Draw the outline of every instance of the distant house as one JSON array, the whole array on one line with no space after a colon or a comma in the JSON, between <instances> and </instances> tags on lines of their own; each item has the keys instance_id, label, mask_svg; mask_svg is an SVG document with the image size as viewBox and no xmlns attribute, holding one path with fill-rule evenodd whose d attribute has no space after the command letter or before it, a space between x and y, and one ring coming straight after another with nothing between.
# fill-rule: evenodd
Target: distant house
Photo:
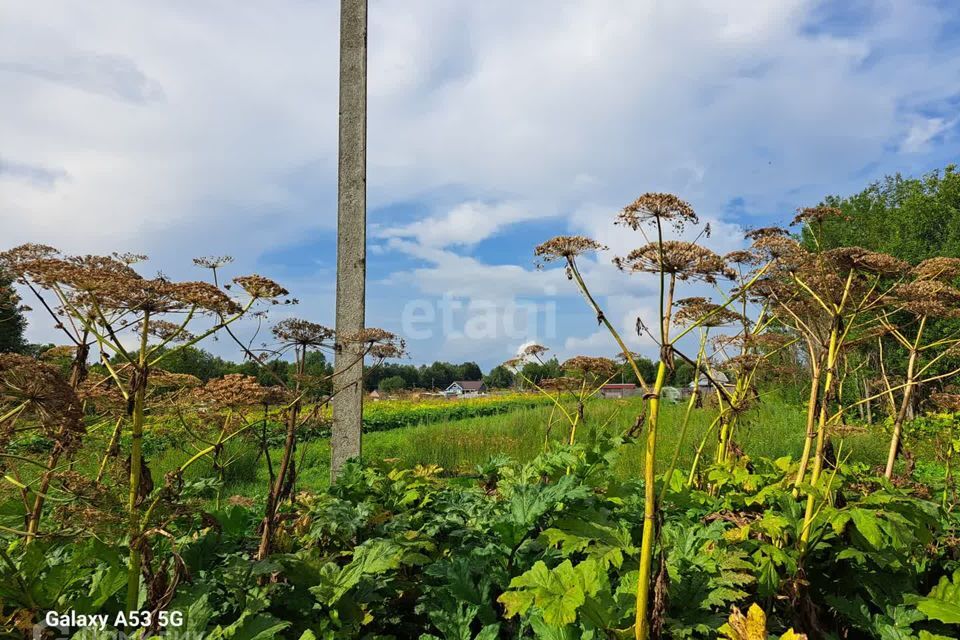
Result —
<instances>
[{"instance_id":1,"label":"distant house","mask_svg":"<svg viewBox=\"0 0 960 640\"><path fill-rule=\"evenodd\" d=\"M634 383L609 383L604 385L600 389L600 396L606 398L621 398L636 396L640 391Z\"/></svg>"},{"instance_id":2,"label":"distant house","mask_svg":"<svg viewBox=\"0 0 960 640\"><path fill-rule=\"evenodd\" d=\"M381 395L378 390L374 390L370 392L369 397L374 401L378 401L381 399Z\"/></svg>"},{"instance_id":3,"label":"distant house","mask_svg":"<svg viewBox=\"0 0 960 640\"><path fill-rule=\"evenodd\" d=\"M714 391L714 387L710 380L705 373L701 373L697 382L690 381L686 396L693 392L695 387L700 394L708 394ZM732 391L734 387L727 375L720 371L712 370L708 373L714 381L724 387L725 390Z\"/></svg>"},{"instance_id":4,"label":"distant house","mask_svg":"<svg viewBox=\"0 0 960 640\"><path fill-rule=\"evenodd\" d=\"M452 396L461 397L485 395L489 389L483 381L455 381L442 393L446 396Z\"/></svg>"}]
</instances>

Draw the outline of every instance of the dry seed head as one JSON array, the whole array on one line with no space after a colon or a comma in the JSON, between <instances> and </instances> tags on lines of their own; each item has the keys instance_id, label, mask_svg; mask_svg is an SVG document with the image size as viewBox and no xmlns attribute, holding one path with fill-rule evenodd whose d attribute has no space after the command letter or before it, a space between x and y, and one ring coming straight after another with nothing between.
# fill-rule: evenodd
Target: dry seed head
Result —
<instances>
[{"instance_id":1,"label":"dry seed head","mask_svg":"<svg viewBox=\"0 0 960 640\"><path fill-rule=\"evenodd\" d=\"M558 236L539 245L535 248L534 254L538 259L538 267L553 261L571 259L587 252L606 250L607 247L589 238L582 236Z\"/></svg>"},{"instance_id":2,"label":"dry seed head","mask_svg":"<svg viewBox=\"0 0 960 640\"><path fill-rule=\"evenodd\" d=\"M156 389L170 389L193 388L201 386L204 383L198 378L190 374L175 373L155 368L150 370L148 381L149 386Z\"/></svg>"},{"instance_id":3,"label":"dry seed head","mask_svg":"<svg viewBox=\"0 0 960 640\"><path fill-rule=\"evenodd\" d=\"M781 227L773 226L768 227L762 227L748 230L744 235L746 239L755 241L761 238L770 237L788 237L789 233L787 230Z\"/></svg>"},{"instance_id":4,"label":"dry seed head","mask_svg":"<svg viewBox=\"0 0 960 640\"><path fill-rule=\"evenodd\" d=\"M818 224L829 219L836 219L843 216L842 212L838 207L822 206L814 207L797 208L797 213L790 225L807 224Z\"/></svg>"},{"instance_id":5,"label":"dry seed head","mask_svg":"<svg viewBox=\"0 0 960 640\"><path fill-rule=\"evenodd\" d=\"M807 251L794 239L785 235L763 235L753 238L752 248L761 254L767 256L772 259L777 259L783 261L788 261L800 259L807 255Z\"/></svg>"},{"instance_id":6,"label":"dry seed head","mask_svg":"<svg viewBox=\"0 0 960 640\"><path fill-rule=\"evenodd\" d=\"M698 323L703 327L718 327L744 321L744 317L737 313L733 312L702 297L691 297L676 301L677 310L674 316L674 322L678 325L690 325Z\"/></svg>"},{"instance_id":7,"label":"dry seed head","mask_svg":"<svg viewBox=\"0 0 960 640\"><path fill-rule=\"evenodd\" d=\"M193 259L193 263L197 266L204 268L213 269L219 268L225 265L233 262L233 258L230 256L211 256L207 257L198 257Z\"/></svg>"},{"instance_id":8,"label":"dry seed head","mask_svg":"<svg viewBox=\"0 0 960 640\"><path fill-rule=\"evenodd\" d=\"M638 230L642 225L659 221L669 221L677 230L681 230L686 223L695 224L699 222L698 217L689 203L672 194L650 192L642 195L633 202L625 207L618 215L615 223L627 226L634 230Z\"/></svg>"},{"instance_id":9,"label":"dry seed head","mask_svg":"<svg viewBox=\"0 0 960 640\"><path fill-rule=\"evenodd\" d=\"M939 408L953 412L960 412L960 394L952 393L932 393L930 396L930 400Z\"/></svg>"},{"instance_id":10,"label":"dry seed head","mask_svg":"<svg viewBox=\"0 0 960 640\"><path fill-rule=\"evenodd\" d=\"M405 341L394 333L378 328L366 328L355 333L344 336L338 341L342 344L355 344L364 346L367 354L379 359L394 358L402 357L406 352Z\"/></svg>"},{"instance_id":11,"label":"dry seed head","mask_svg":"<svg viewBox=\"0 0 960 640\"><path fill-rule=\"evenodd\" d=\"M178 342L192 339L194 336L179 324L159 319L150 319L147 329L148 334L163 341L174 341ZM139 333L142 329L142 322L137 324L136 329Z\"/></svg>"},{"instance_id":12,"label":"dry seed head","mask_svg":"<svg viewBox=\"0 0 960 640\"><path fill-rule=\"evenodd\" d=\"M600 357L594 357L579 355L565 361L561 366L563 370L574 377L584 379L607 379L615 375L618 370L616 363L608 358Z\"/></svg>"},{"instance_id":13,"label":"dry seed head","mask_svg":"<svg viewBox=\"0 0 960 640\"><path fill-rule=\"evenodd\" d=\"M960 276L960 258L944 257L935 257L923 261L913 269L914 276L921 280L942 280L947 281L955 279Z\"/></svg>"},{"instance_id":14,"label":"dry seed head","mask_svg":"<svg viewBox=\"0 0 960 640\"><path fill-rule=\"evenodd\" d=\"M933 280L918 280L912 282L900 284L893 288L886 301L895 306L917 316L951 317L960 317L960 290L945 283Z\"/></svg>"},{"instance_id":15,"label":"dry seed head","mask_svg":"<svg viewBox=\"0 0 960 640\"><path fill-rule=\"evenodd\" d=\"M624 258L614 258L614 264L620 269L627 272L641 272L658 273L662 270L667 273L675 274L681 280L699 279L711 283L716 282L717 277L733 279L736 275L717 254L706 248L691 242L672 240L663 242L662 247L657 243L650 243L632 251Z\"/></svg>"},{"instance_id":16,"label":"dry seed head","mask_svg":"<svg viewBox=\"0 0 960 640\"><path fill-rule=\"evenodd\" d=\"M549 351L549 348L539 344L533 343L523 348L518 354L522 358L535 357L537 358L548 351Z\"/></svg>"},{"instance_id":17,"label":"dry seed head","mask_svg":"<svg viewBox=\"0 0 960 640\"><path fill-rule=\"evenodd\" d=\"M737 250L724 255L723 259L727 264L741 267L745 266L749 267L758 266L764 262L764 257L757 252L748 250Z\"/></svg>"},{"instance_id":18,"label":"dry seed head","mask_svg":"<svg viewBox=\"0 0 960 640\"><path fill-rule=\"evenodd\" d=\"M294 318L281 320L272 330L273 335L283 343L292 345L317 347L324 346L331 346L331 342L334 336L334 331L322 325L305 320Z\"/></svg>"},{"instance_id":19,"label":"dry seed head","mask_svg":"<svg viewBox=\"0 0 960 640\"><path fill-rule=\"evenodd\" d=\"M868 250L861 247L844 247L825 251L823 255L824 259L831 263L844 272L853 271L882 275L893 275L905 273L909 270L909 265L903 261L889 255Z\"/></svg>"},{"instance_id":20,"label":"dry seed head","mask_svg":"<svg viewBox=\"0 0 960 640\"><path fill-rule=\"evenodd\" d=\"M212 284L204 282L184 282L170 285L174 296L178 301L201 309L220 314L229 315L240 313L242 308L225 293Z\"/></svg>"},{"instance_id":21,"label":"dry seed head","mask_svg":"<svg viewBox=\"0 0 960 640\"><path fill-rule=\"evenodd\" d=\"M48 361L63 358L74 358L77 351L77 347L73 345L59 345L46 350L40 355L40 359Z\"/></svg>"},{"instance_id":22,"label":"dry seed head","mask_svg":"<svg viewBox=\"0 0 960 640\"><path fill-rule=\"evenodd\" d=\"M267 395L267 389L259 384L254 377L241 374L229 374L219 378L213 379L194 391L194 398L197 403L208 407L219 408L249 406L263 404Z\"/></svg>"},{"instance_id":23,"label":"dry seed head","mask_svg":"<svg viewBox=\"0 0 960 640\"><path fill-rule=\"evenodd\" d=\"M572 377L560 377L558 378L545 378L539 381L538 386L544 389L562 392L563 391L575 391L581 387L581 381Z\"/></svg>"},{"instance_id":24,"label":"dry seed head","mask_svg":"<svg viewBox=\"0 0 960 640\"><path fill-rule=\"evenodd\" d=\"M273 280L264 277L256 274L233 278L233 282L241 286L251 297L261 299L272 299L288 295L288 291Z\"/></svg>"},{"instance_id":25,"label":"dry seed head","mask_svg":"<svg viewBox=\"0 0 960 640\"><path fill-rule=\"evenodd\" d=\"M519 357L515 357L507 360L502 363L502 366L506 368L511 371L515 372L519 370L525 363L523 359Z\"/></svg>"},{"instance_id":26,"label":"dry seed head","mask_svg":"<svg viewBox=\"0 0 960 640\"><path fill-rule=\"evenodd\" d=\"M24 415L32 417L45 436L56 440L59 446L69 448L76 446L85 430L81 405L76 394L56 368L20 354L4 353L0 355L0 414L25 403ZM0 425L0 443L6 443L11 435L13 420Z\"/></svg>"}]
</instances>

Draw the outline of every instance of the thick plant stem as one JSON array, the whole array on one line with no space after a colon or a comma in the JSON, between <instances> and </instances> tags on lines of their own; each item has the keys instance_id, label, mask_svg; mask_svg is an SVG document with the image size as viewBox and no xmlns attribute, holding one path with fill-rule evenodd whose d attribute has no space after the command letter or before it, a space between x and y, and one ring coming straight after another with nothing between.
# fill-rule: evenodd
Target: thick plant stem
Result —
<instances>
[{"instance_id":1,"label":"thick plant stem","mask_svg":"<svg viewBox=\"0 0 960 640\"><path fill-rule=\"evenodd\" d=\"M816 439L816 449L811 472L810 485L816 485L822 471L826 437L827 407L831 392L839 347L839 327L836 321L831 331L827 355L826 370L824 376L824 390L820 405ZM811 490L807 496L803 527L801 532L800 541L801 550L804 550L809 540L812 521L814 516L815 504L815 491Z\"/></svg>"},{"instance_id":2,"label":"thick plant stem","mask_svg":"<svg viewBox=\"0 0 960 640\"><path fill-rule=\"evenodd\" d=\"M888 479L892 479L895 463L899 452L903 426L913 397L913 392L915 385L915 372L920 343L927 317L922 317L916 338L910 351L907 368L906 383L904 388L902 401L895 419L884 475Z\"/></svg>"},{"instance_id":3,"label":"thick plant stem","mask_svg":"<svg viewBox=\"0 0 960 640\"><path fill-rule=\"evenodd\" d=\"M140 576L142 559L140 549L141 523L139 511L139 496L142 467L142 445L144 421L144 409L147 384L147 349L149 322L149 313L145 313L142 323L140 349L138 357L138 365L134 375L135 386L133 390L134 398L132 421L130 464L130 475L128 503L128 533L130 548L128 567L126 605L127 612L136 610L139 604Z\"/></svg>"},{"instance_id":4,"label":"thick plant stem","mask_svg":"<svg viewBox=\"0 0 960 640\"><path fill-rule=\"evenodd\" d=\"M805 426L804 448L800 459L796 476L794 480L794 495L797 496L797 489L802 482L806 473L816 434L814 430L817 417L817 403L820 391L821 368L819 363L814 362L812 370Z\"/></svg>"},{"instance_id":5,"label":"thick plant stem","mask_svg":"<svg viewBox=\"0 0 960 640\"><path fill-rule=\"evenodd\" d=\"M650 587L652 570L653 544L656 534L655 529L656 519L655 467L656 442L660 403L660 396L666 375L667 363L661 360L659 364L653 390L649 399L649 403L644 472L644 518L641 543L639 573L636 600L635 640L645 640L649 637L650 623L648 612Z\"/></svg>"},{"instance_id":6,"label":"thick plant stem","mask_svg":"<svg viewBox=\"0 0 960 640\"><path fill-rule=\"evenodd\" d=\"M292 485L293 458L296 446L296 433L301 405L301 401L299 396L300 386L298 381L295 390L298 394L289 411L284 449L277 475L268 494L264 517L262 521L261 539L257 555L258 559L263 559L270 554L274 537L277 511L288 490ZM298 380L302 377L305 365L306 347L297 356L297 366Z\"/></svg>"}]
</instances>

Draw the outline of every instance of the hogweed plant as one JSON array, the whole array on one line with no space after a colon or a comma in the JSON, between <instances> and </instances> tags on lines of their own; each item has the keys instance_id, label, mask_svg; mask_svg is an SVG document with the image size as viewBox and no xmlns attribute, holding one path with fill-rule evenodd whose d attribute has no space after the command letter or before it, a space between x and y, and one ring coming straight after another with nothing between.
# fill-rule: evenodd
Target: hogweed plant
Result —
<instances>
[{"instance_id":1,"label":"hogweed plant","mask_svg":"<svg viewBox=\"0 0 960 640\"><path fill-rule=\"evenodd\" d=\"M885 331L903 347L907 354L907 361L900 405L895 414L885 470L885 477L892 478L896 460L901 447L902 428L921 376L935 364L951 353L950 348L960 343L960 337L954 335L924 342L928 320L935 318L960 318L960 290L947 283L960 275L960 259L935 258L920 263L913 271L915 280L897 285L889 294L890 308L881 313L880 321ZM908 314L913 321L905 325L894 321L892 312ZM920 363L925 356L928 362Z\"/></svg>"},{"instance_id":2,"label":"hogweed plant","mask_svg":"<svg viewBox=\"0 0 960 640\"><path fill-rule=\"evenodd\" d=\"M151 376L170 355L213 335L246 315L260 301L271 301L287 293L282 287L258 275L234 280L246 293L246 299L236 300L216 286L203 282L174 282L162 276L147 279L131 266L141 260L143 256L66 256L50 248L26 250L22 248L7 255L5 262L12 264L21 280L43 297L43 303L58 320L58 325L70 325L76 335L91 337L99 353L99 360L112 384L123 398L131 443L128 464L127 532L129 548L127 606L129 610L137 609L140 601L142 560L145 548L143 518L144 507L153 485L143 451L143 434L148 412L147 399ZM195 333L189 328L202 317L213 318L213 324ZM189 333L191 337L174 347L168 346ZM155 335L163 336L151 343Z\"/></svg>"},{"instance_id":3,"label":"hogweed plant","mask_svg":"<svg viewBox=\"0 0 960 640\"><path fill-rule=\"evenodd\" d=\"M647 273L657 277L659 284L659 327L649 336L659 345L660 355L655 378L650 385L644 379L631 352L590 291L579 269L577 258L587 252L597 252L606 248L595 241L582 237L559 237L537 246L535 253L542 263L564 261L569 279L575 282L587 302L621 349L621 354L630 364L645 393L646 403L644 469L644 514L636 595L635 637L644 640L650 636L652 616L650 610L654 542L656 538L657 505L655 460L661 396L667 376L674 368L674 357L679 354L689 361L676 347L679 339L701 326L730 305L733 299L728 299L675 335L670 335L677 282L698 281L714 284L720 279L730 279L735 275L720 256L694 242L666 239L665 234L668 225L677 233L700 223L697 215L688 203L671 194L647 193L623 209L618 215L615 222L640 233L647 243L625 256L614 258L614 264L625 273ZM762 273L762 268L747 287Z\"/></svg>"}]
</instances>

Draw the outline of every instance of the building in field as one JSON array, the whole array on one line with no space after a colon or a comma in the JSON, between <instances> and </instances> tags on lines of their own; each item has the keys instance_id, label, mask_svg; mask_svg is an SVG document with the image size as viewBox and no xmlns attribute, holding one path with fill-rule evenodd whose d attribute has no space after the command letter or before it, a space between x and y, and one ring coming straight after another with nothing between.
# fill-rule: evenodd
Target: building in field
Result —
<instances>
[{"instance_id":1,"label":"building in field","mask_svg":"<svg viewBox=\"0 0 960 640\"><path fill-rule=\"evenodd\" d=\"M599 395L604 398L622 398L631 397L639 394L641 390L637 388L636 383L608 383L601 387Z\"/></svg>"},{"instance_id":2,"label":"building in field","mask_svg":"<svg viewBox=\"0 0 960 640\"><path fill-rule=\"evenodd\" d=\"M482 381L454 381L448 388L444 390L443 394L448 397L470 397L486 395L488 389L486 384Z\"/></svg>"}]
</instances>

